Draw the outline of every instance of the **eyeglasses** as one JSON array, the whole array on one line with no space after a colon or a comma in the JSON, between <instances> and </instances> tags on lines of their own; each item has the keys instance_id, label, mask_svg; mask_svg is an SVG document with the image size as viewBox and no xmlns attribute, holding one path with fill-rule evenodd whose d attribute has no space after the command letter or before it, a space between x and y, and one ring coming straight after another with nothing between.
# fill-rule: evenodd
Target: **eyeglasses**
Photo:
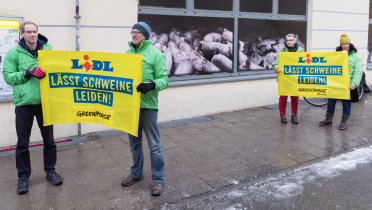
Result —
<instances>
[{"instance_id":1,"label":"eyeglasses","mask_svg":"<svg viewBox=\"0 0 372 210\"><path fill-rule=\"evenodd\" d=\"M288 39L290 40L286 40L286 42L291 42L295 40L293 39Z\"/></svg>"},{"instance_id":2,"label":"eyeglasses","mask_svg":"<svg viewBox=\"0 0 372 210\"><path fill-rule=\"evenodd\" d=\"M132 31L131 30L130 35L136 35L141 33L142 32Z\"/></svg>"}]
</instances>

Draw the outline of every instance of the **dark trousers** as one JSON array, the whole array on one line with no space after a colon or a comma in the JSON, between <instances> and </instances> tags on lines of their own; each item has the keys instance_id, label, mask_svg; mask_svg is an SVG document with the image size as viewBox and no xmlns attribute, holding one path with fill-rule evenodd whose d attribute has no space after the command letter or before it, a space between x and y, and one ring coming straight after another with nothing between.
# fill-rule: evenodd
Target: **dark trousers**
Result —
<instances>
[{"instance_id":1,"label":"dark trousers","mask_svg":"<svg viewBox=\"0 0 372 210\"><path fill-rule=\"evenodd\" d=\"M15 110L16 118L16 130L18 138L16 150L16 166L18 173L18 177L29 177L31 174L31 169L29 148L29 144L30 138L34 117L36 115L37 122L40 129L44 144L43 156L44 156L44 172L50 172L55 170L56 160L57 160L56 153L56 146L54 142L53 126L43 126L43 120L42 109L41 105L26 105L24 106L17 106Z\"/></svg>"},{"instance_id":2,"label":"dark trousers","mask_svg":"<svg viewBox=\"0 0 372 210\"><path fill-rule=\"evenodd\" d=\"M350 116L351 112L351 102L348 100L340 100L342 101L343 109L343 114L349 116ZM327 112L331 113L329 114L334 114L336 104L337 100L338 99L328 99L328 103Z\"/></svg>"}]
</instances>

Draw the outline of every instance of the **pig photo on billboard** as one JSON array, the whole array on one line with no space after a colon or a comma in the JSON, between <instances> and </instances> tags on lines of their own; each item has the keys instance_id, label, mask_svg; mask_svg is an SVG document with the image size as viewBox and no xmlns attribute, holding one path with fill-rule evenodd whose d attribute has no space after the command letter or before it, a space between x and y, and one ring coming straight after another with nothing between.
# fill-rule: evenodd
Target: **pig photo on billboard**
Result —
<instances>
[{"instance_id":1,"label":"pig photo on billboard","mask_svg":"<svg viewBox=\"0 0 372 210\"><path fill-rule=\"evenodd\" d=\"M306 22L296 21L284 21L268 20L246 19L239 19L238 40L239 45L238 48L238 71L246 71L269 70L273 69L273 68L277 54L285 45L285 36L288 34L295 34L297 39L297 44L303 48L306 51L305 41L306 43Z\"/></svg>"},{"instance_id":2,"label":"pig photo on billboard","mask_svg":"<svg viewBox=\"0 0 372 210\"><path fill-rule=\"evenodd\" d=\"M233 72L233 41L234 21L230 18L195 17L179 16L155 15L151 15L139 14L139 20L147 20L151 22L152 26L152 31L150 38L154 46L164 53L169 76L201 75L219 73Z\"/></svg>"}]
</instances>

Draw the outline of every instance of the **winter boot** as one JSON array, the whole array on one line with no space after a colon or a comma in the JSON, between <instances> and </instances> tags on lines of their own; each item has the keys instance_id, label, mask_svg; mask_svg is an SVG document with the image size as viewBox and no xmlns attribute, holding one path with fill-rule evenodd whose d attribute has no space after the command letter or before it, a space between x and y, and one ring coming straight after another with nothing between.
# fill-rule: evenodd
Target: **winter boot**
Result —
<instances>
[{"instance_id":1,"label":"winter boot","mask_svg":"<svg viewBox=\"0 0 372 210\"><path fill-rule=\"evenodd\" d=\"M332 125L333 114L330 114L328 111L326 114L326 119L322 121L319 122L319 124L323 126L328 125Z\"/></svg>"},{"instance_id":2,"label":"winter boot","mask_svg":"<svg viewBox=\"0 0 372 210\"><path fill-rule=\"evenodd\" d=\"M348 122L349 116L343 114L342 117L342 121L339 127L340 130L346 130L348 127Z\"/></svg>"},{"instance_id":3,"label":"winter boot","mask_svg":"<svg viewBox=\"0 0 372 210\"><path fill-rule=\"evenodd\" d=\"M287 124L287 120L285 114L284 115L280 115L281 119L281 123L286 124Z\"/></svg>"},{"instance_id":4,"label":"winter boot","mask_svg":"<svg viewBox=\"0 0 372 210\"><path fill-rule=\"evenodd\" d=\"M294 124L298 124L297 113L292 113L291 120L292 123Z\"/></svg>"}]
</instances>

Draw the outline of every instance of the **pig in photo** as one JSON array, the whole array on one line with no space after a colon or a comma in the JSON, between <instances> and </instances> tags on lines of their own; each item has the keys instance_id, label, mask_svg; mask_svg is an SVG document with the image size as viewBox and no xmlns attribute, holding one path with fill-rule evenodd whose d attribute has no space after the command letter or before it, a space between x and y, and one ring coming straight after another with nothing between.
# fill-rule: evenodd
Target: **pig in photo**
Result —
<instances>
[{"instance_id":1,"label":"pig in photo","mask_svg":"<svg viewBox=\"0 0 372 210\"><path fill-rule=\"evenodd\" d=\"M150 36L154 46L164 53L169 77L175 76L198 75L231 72L233 71L233 33L229 30L234 28L234 20L227 18L205 17L170 16L162 15L150 15L140 14L140 19L149 19L153 25L153 30Z\"/></svg>"},{"instance_id":2,"label":"pig in photo","mask_svg":"<svg viewBox=\"0 0 372 210\"><path fill-rule=\"evenodd\" d=\"M239 66L239 71L254 70L272 70L277 54L285 45L285 35L292 33L296 35L298 45L306 49L305 43L301 41L306 39L306 32L307 26L305 21L287 21L269 20L239 19L239 25L244 25L244 27L239 27L238 37L239 43L239 50L238 54ZM246 61L244 60L249 60L250 64L248 69Z\"/></svg>"}]
</instances>

